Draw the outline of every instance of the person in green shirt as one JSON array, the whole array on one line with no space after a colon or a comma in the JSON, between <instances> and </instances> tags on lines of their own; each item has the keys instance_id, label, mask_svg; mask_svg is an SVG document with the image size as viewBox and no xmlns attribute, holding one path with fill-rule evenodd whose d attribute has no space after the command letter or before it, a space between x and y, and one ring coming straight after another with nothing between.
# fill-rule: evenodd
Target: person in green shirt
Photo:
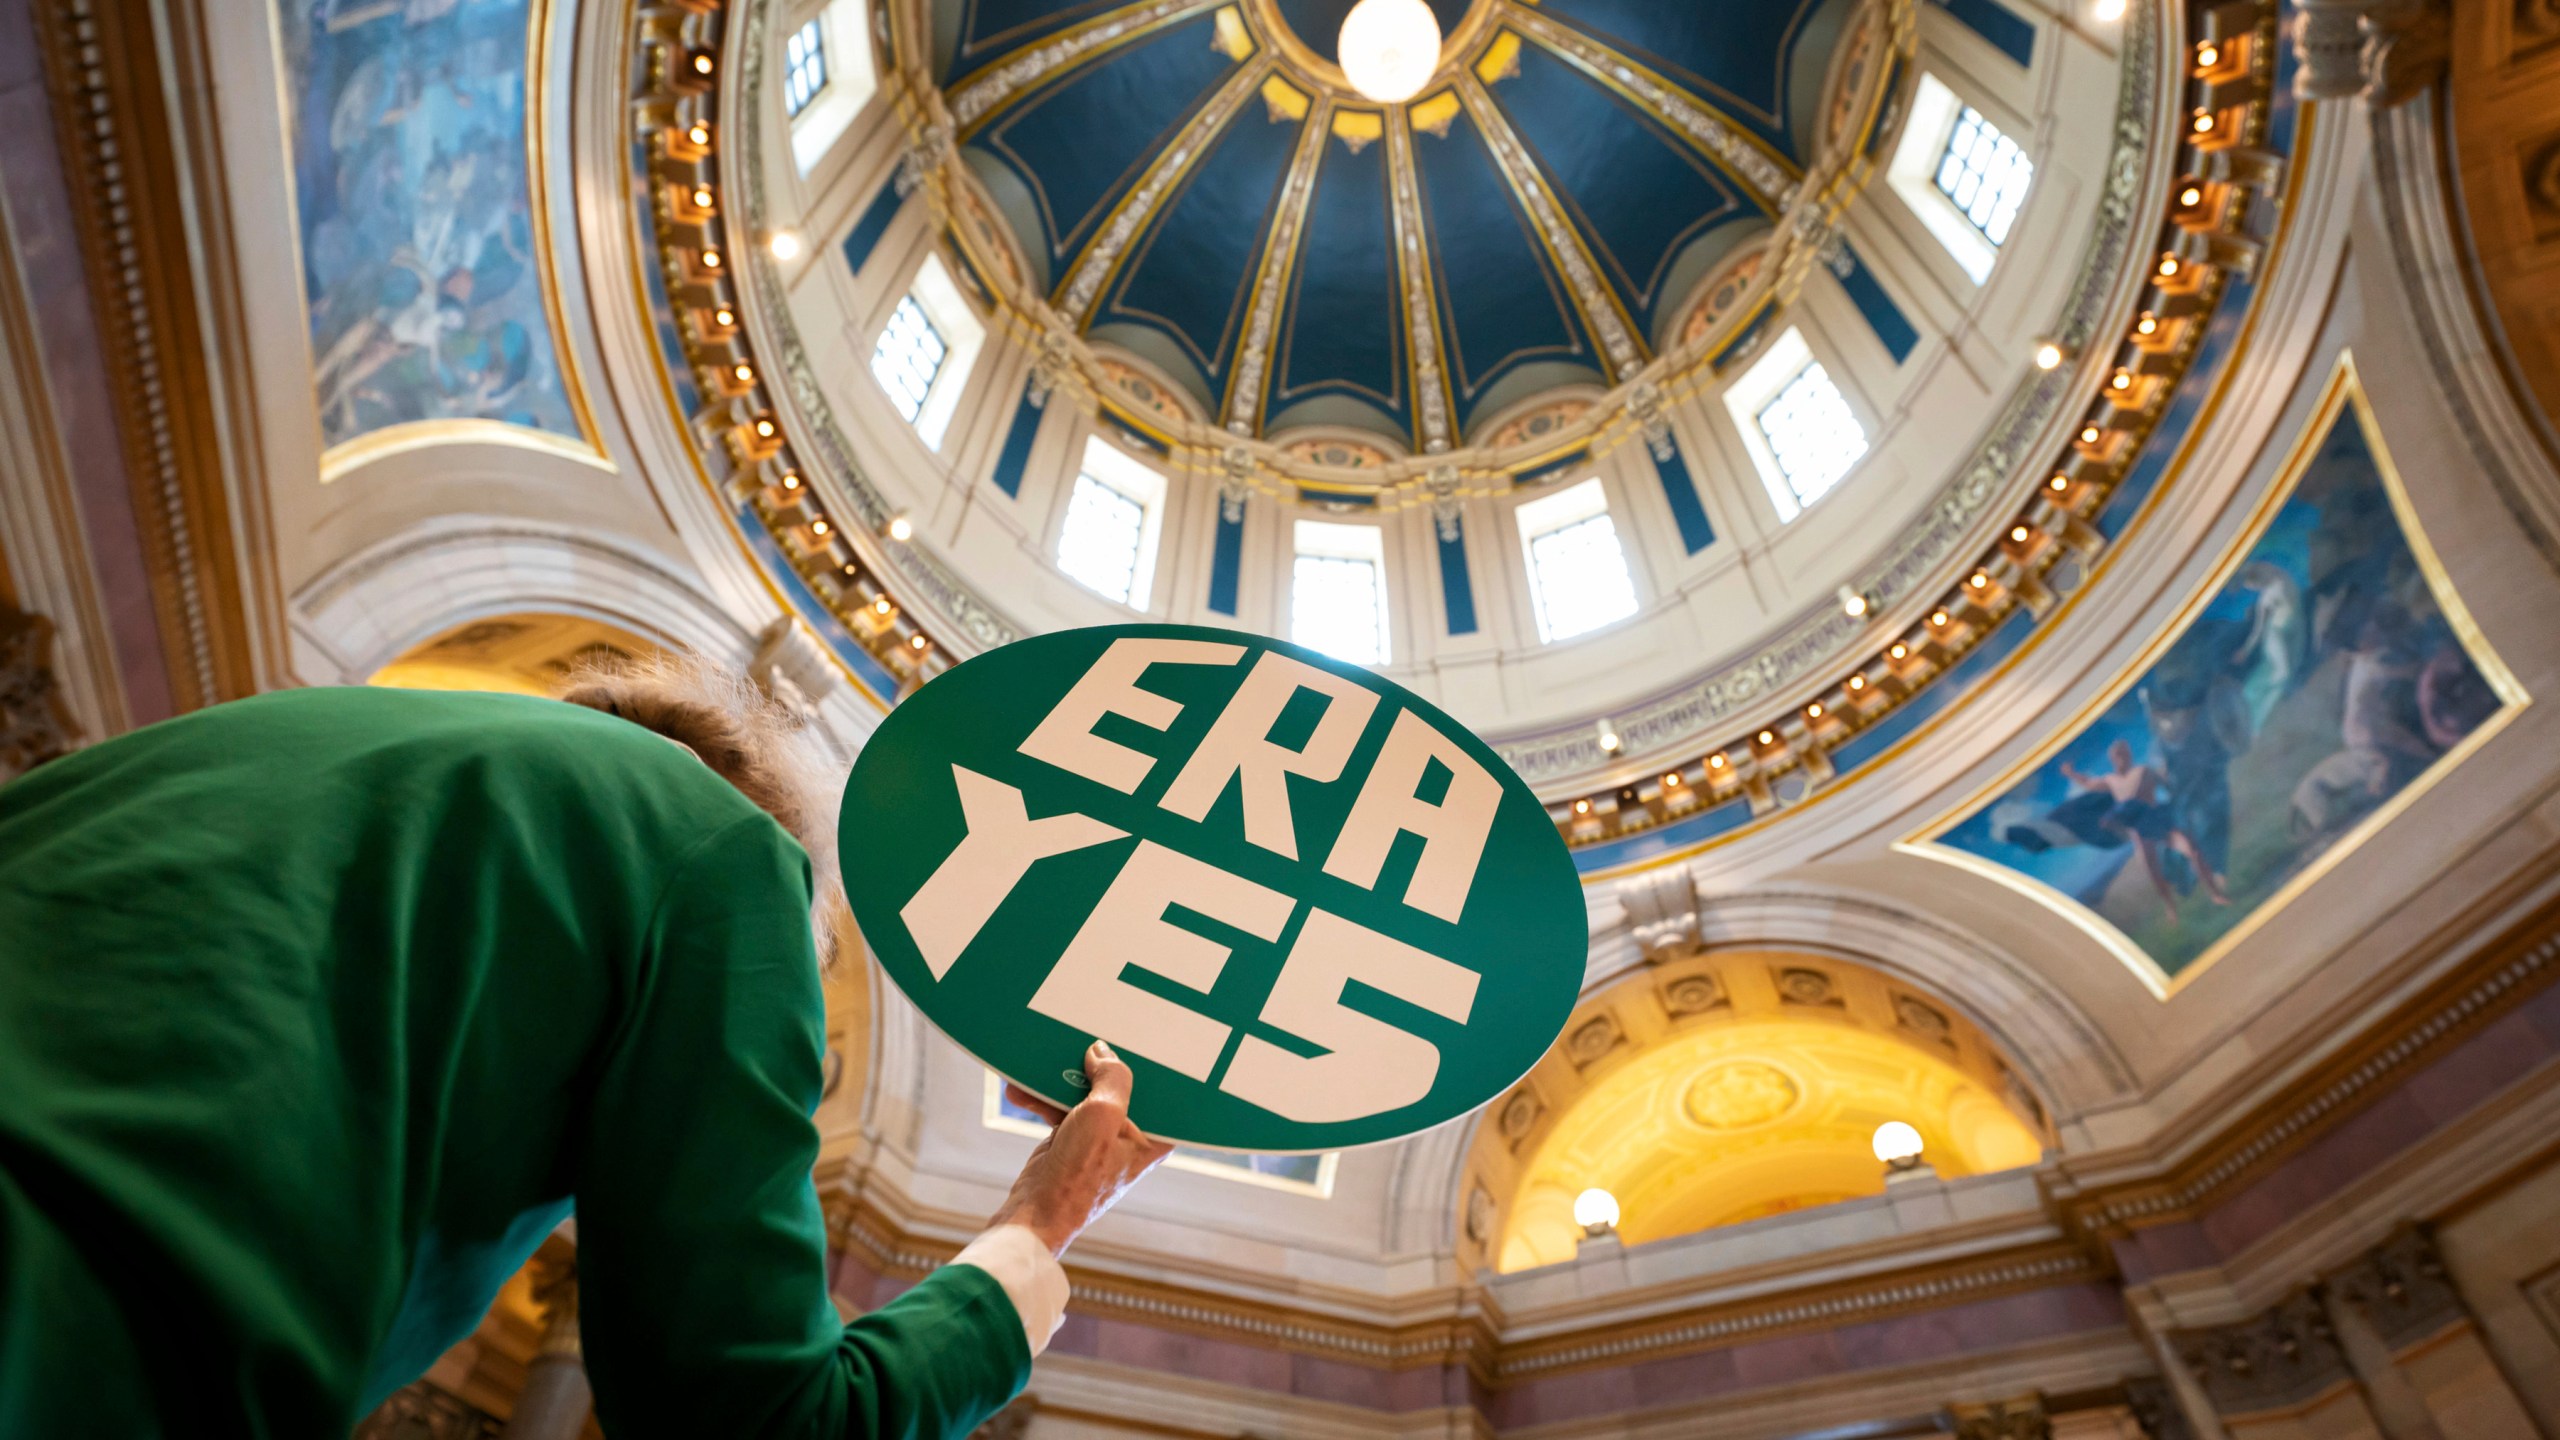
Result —
<instances>
[{"instance_id":1,"label":"person in green shirt","mask_svg":"<svg viewBox=\"0 0 2560 1440\"><path fill-rule=\"evenodd\" d=\"M1034 1154L985 1236L888 1306L844 1324L830 1303L814 1163L823 1053L821 966L812 924L831 914L833 797L785 719L741 679L693 661L586 675L556 699L356 688L289 691L216 706L91 747L0 787L0 1437L338 1436L473 1330L500 1285L574 1209L584 1347L599 1421L613 1436L962 1436L1019 1391L1065 1304L1058 1253L1167 1153L1127 1122L1129 1069L1097 1043L1090 1092Z\"/></svg>"}]
</instances>

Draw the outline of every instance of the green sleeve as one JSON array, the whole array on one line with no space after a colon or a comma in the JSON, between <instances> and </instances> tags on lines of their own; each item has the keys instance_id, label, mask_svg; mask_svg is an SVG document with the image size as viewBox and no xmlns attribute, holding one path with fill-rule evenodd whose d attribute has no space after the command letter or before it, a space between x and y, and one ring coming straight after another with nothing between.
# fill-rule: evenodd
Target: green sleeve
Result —
<instances>
[{"instance_id":1,"label":"green sleeve","mask_svg":"<svg viewBox=\"0 0 2560 1440\"><path fill-rule=\"evenodd\" d=\"M613 1436L855 1436L894 1440L964 1436L1026 1383L1031 1360L1021 1320L995 1280L973 1267L947 1267L880 1311L841 1325L826 1295L823 1225L810 1175L819 1142L809 1119L821 1090L822 1000L806 913L810 891L806 856L770 821L757 815L702 838L673 875L650 927L651 944L627 980L620 1027L602 1050L578 1161L577 1216L582 1329L599 1422Z\"/></svg>"}]
</instances>

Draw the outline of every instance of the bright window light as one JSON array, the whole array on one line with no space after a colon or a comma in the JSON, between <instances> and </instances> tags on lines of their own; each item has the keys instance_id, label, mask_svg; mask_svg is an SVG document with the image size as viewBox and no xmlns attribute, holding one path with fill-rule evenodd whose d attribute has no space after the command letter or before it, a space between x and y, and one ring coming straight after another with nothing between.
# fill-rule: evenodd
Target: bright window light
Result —
<instances>
[{"instance_id":1,"label":"bright window light","mask_svg":"<svg viewBox=\"0 0 2560 1440\"><path fill-rule=\"evenodd\" d=\"M1726 401L1782 521L1790 521L1837 484L1868 451L1868 438L1856 414L1823 365L1814 356L1800 329L1789 329L1724 393Z\"/></svg>"},{"instance_id":2,"label":"bright window light","mask_svg":"<svg viewBox=\"0 0 2560 1440\"><path fill-rule=\"evenodd\" d=\"M900 415L909 421L928 448L940 449L985 338L985 325L961 293L938 255L929 254L874 344L870 369Z\"/></svg>"},{"instance_id":3,"label":"bright window light","mask_svg":"<svg viewBox=\"0 0 2560 1440\"><path fill-rule=\"evenodd\" d=\"M1144 610L1149 601L1165 492L1163 476L1098 437L1090 437L1082 467L1072 487L1058 542L1057 556L1060 569L1071 578L1111 600Z\"/></svg>"},{"instance_id":4,"label":"bright window light","mask_svg":"<svg viewBox=\"0 0 2560 1440\"><path fill-rule=\"evenodd\" d=\"M837 0L785 41L784 92L794 162L800 175L809 175L847 132L853 119L871 99L877 83L873 60L869 0Z\"/></svg>"},{"instance_id":5,"label":"bright window light","mask_svg":"<svg viewBox=\"0 0 2560 1440\"><path fill-rule=\"evenodd\" d=\"M1526 551L1535 618L1542 642L1560 641L1609 625L1634 613L1638 605L1623 548L1608 511L1602 482L1595 476L1552 495L1522 505L1515 511Z\"/></svg>"},{"instance_id":6,"label":"bright window light","mask_svg":"<svg viewBox=\"0 0 2560 1440\"><path fill-rule=\"evenodd\" d=\"M902 298L876 343L871 362L872 372L904 419L912 423L918 421L949 351L947 343L913 295Z\"/></svg>"},{"instance_id":7,"label":"bright window light","mask_svg":"<svg viewBox=\"0 0 2560 1440\"><path fill-rule=\"evenodd\" d=\"M787 115L796 119L823 90L827 81L827 60L823 22L819 19L812 19L789 37L786 43L784 90Z\"/></svg>"},{"instance_id":8,"label":"bright window light","mask_svg":"<svg viewBox=\"0 0 2560 1440\"><path fill-rule=\"evenodd\" d=\"M2034 166L2020 145L1934 75L1923 74L1915 94L1911 116L1886 173L1889 186L1977 284L1987 280L2034 180Z\"/></svg>"},{"instance_id":9,"label":"bright window light","mask_svg":"<svg viewBox=\"0 0 2560 1440\"><path fill-rule=\"evenodd\" d=\"M2004 243L2033 177L2033 166L2020 147L1970 105L1960 108L1935 177L1936 185L1995 247Z\"/></svg>"},{"instance_id":10,"label":"bright window light","mask_svg":"<svg viewBox=\"0 0 2560 1440\"><path fill-rule=\"evenodd\" d=\"M1297 643L1358 665L1382 665L1389 658L1383 574L1383 534L1377 527L1301 521L1296 524L1296 551L1292 584L1291 639Z\"/></svg>"}]
</instances>

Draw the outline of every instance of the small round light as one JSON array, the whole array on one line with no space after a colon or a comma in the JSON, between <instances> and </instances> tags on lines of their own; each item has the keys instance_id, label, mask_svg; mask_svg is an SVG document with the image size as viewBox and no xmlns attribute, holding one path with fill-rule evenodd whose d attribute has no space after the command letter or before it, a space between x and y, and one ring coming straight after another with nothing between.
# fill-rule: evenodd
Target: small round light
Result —
<instances>
[{"instance_id":1,"label":"small round light","mask_svg":"<svg viewBox=\"0 0 2560 1440\"><path fill-rule=\"evenodd\" d=\"M1573 809L1575 814L1580 815L1589 813L1591 803L1586 799L1578 799L1574 802Z\"/></svg>"},{"instance_id":2,"label":"small round light","mask_svg":"<svg viewBox=\"0 0 2560 1440\"><path fill-rule=\"evenodd\" d=\"M2200 187L2188 186L2181 191L2179 197L2179 203L2183 206L2191 208L2200 204L2203 197Z\"/></svg>"},{"instance_id":3,"label":"small round light","mask_svg":"<svg viewBox=\"0 0 2560 1440\"><path fill-rule=\"evenodd\" d=\"M735 314L733 310L724 307L715 311L715 322L722 327L732 327L735 323Z\"/></svg>"},{"instance_id":4,"label":"small round light","mask_svg":"<svg viewBox=\"0 0 2560 1440\"><path fill-rule=\"evenodd\" d=\"M1758 743L1765 746L1774 743L1775 737L1772 731L1765 729L1758 734Z\"/></svg>"},{"instance_id":5,"label":"small round light","mask_svg":"<svg viewBox=\"0 0 2560 1440\"><path fill-rule=\"evenodd\" d=\"M1711 769L1723 769L1727 763L1724 754L1719 753L1709 757L1708 763Z\"/></svg>"},{"instance_id":6,"label":"small round light","mask_svg":"<svg viewBox=\"0 0 2560 1440\"><path fill-rule=\"evenodd\" d=\"M755 373L752 365L743 362L733 367L733 374L740 383L752 383Z\"/></svg>"},{"instance_id":7,"label":"small round light","mask_svg":"<svg viewBox=\"0 0 2560 1440\"><path fill-rule=\"evenodd\" d=\"M1823 705L1817 701L1807 706L1806 713L1809 718L1819 719L1825 713Z\"/></svg>"},{"instance_id":8,"label":"small round light","mask_svg":"<svg viewBox=\"0 0 2560 1440\"><path fill-rule=\"evenodd\" d=\"M843 573L849 576L858 575L859 571L858 566L852 562L848 562L843 567Z\"/></svg>"},{"instance_id":9,"label":"small round light","mask_svg":"<svg viewBox=\"0 0 2560 1440\"><path fill-rule=\"evenodd\" d=\"M1678 788L1684 783L1681 775L1676 772L1664 774L1662 781L1664 788Z\"/></svg>"},{"instance_id":10,"label":"small round light","mask_svg":"<svg viewBox=\"0 0 2560 1440\"><path fill-rule=\"evenodd\" d=\"M1618 1201L1608 1190L1595 1187L1582 1191L1573 1202L1573 1219L1588 1232L1595 1234L1612 1229L1619 1223L1621 1211Z\"/></svg>"},{"instance_id":11,"label":"small round light","mask_svg":"<svg viewBox=\"0 0 2560 1440\"><path fill-rule=\"evenodd\" d=\"M2210 42L2200 44L2196 52L2196 63L2201 67L2209 68L2219 63L2220 53L2216 46Z\"/></svg>"},{"instance_id":12,"label":"small round light","mask_svg":"<svg viewBox=\"0 0 2560 1440\"><path fill-rule=\"evenodd\" d=\"M2211 112L2199 110L2195 115L2193 121L2193 128L2196 133L2201 134L2210 133L2215 127L2215 118Z\"/></svg>"},{"instance_id":13,"label":"small round light","mask_svg":"<svg viewBox=\"0 0 2560 1440\"><path fill-rule=\"evenodd\" d=\"M1949 617L1948 612L1940 609L1932 614L1930 622L1933 626L1943 627L1948 623Z\"/></svg>"},{"instance_id":14,"label":"small round light","mask_svg":"<svg viewBox=\"0 0 2560 1440\"><path fill-rule=\"evenodd\" d=\"M770 253L777 260L786 262L797 258L803 251L803 242L796 231L786 229L775 232L768 237L767 245Z\"/></svg>"},{"instance_id":15,"label":"small round light","mask_svg":"<svg viewBox=\"0 0 2560 1440\"><path fill-rule=\"evenodd\" d=\"M912 637L910 643L913 648L920 652L928 648L929 642L926 636L919 634Z\"/></svg>"},{"instance_id":16,"label":"small round light","mask_svg":"<svg viewBox=\"0 0 2560 1440\"><path fill-rule=\"evenodd\" d=\"M876 614L884 617L892 613L894 607L892 603L885 595L876 599L871 607Z\"/></svg>"},{"instance_id":17,"label":"small round light","mask_svg":"<svg viewBox=\"0 0 2560 1440\"><path fill-rule=\"evenodd\" d=\"M1863 618L1870 610L1870 603L1866 595L1847 586L1841 586L1838 593L1843 612L1850 618Z\"/></svg>"},{"instance_id":18,"label":"small round light","mask_svg":"<svg viewBox=\"0 0 2560 1440\"><path fill-rule=\"evenodd\" d=\"M2122 19L2126 11L2127 0L2094 0L2092 11L2093 17L2102 22L2114 22Z\"/></svg>"},{"instance_id":19,"label":"small round light","mask_svg":"<svg viewBox=\"0 0 2560 1440\"><path fill-rule=\"evenodd\" d=\"M1971 588L1980 589L1987 587L1989 579L1986 573L1976 572L1968 582Z\"/></svg>"},{"instance_id":20,"label":"small round light","mask_svg":"<svg viewBox=\"0 0 2560 1440\"><path fill-rule=\"evenodd\" d=\"M2122 391L2130 388L2134 379L2128 371L2118 370L2112 377L2110 383L2112 389Z\"/></svg>"},{"instance_id":21,"label":"small round light","mask_svg":"<svg viewBox=\"0 0 2560 1440\"><path fill-rule=\"evenodd\" d=\"M1905 644L1897 642L1889 650L1889 657L1898 660L1908 657L1908 648Z\"/></svg>"},{"instance_id":22,"label":"small round light","mask_svg":"<svg viewBox=\"0 0 2560 1440\"><path fill-rule=\"evenodd\" d=\"M822 517L811 522L811 529L813 534L823 536L829 533L831 528L829 522Z\"/></svg>"},{"instance_id":23,"label":"small round light","mask_svg":"<svg viewBox=\"0 0 2560 1440\"><path fill-rule=\"evenodd\" d=\"M2064 356L2060 346L2050 341L2039 343L2033 354L2033 361L2037 369L2048 371L2058 368L2063 361Z\"/></svg>"},{"instance_id":24,"label":"small round light","mask_svg":"<svg viewBox=\"0 0 2560 1440\"><path fill-rule=\"evenodd\" d=\"M800 478L794 473L786 473L781 480L782 487L788 490L796 490L801 484Z\"/></svg>"},{"instance_id":25,"label":"small round light","mask_svg":"<svg viewBox=\"0 0 2560 1440\"><path fill-rule=\"evenodd\" d=\"M1863 674L1853 674L1847 681L1848 688L1853 691L1863 690L1867 682Z\"/></svg>"},{"instance_id":26,"label":"small round light","mask_svg":"<svg viewBox=\"0 0 2560 1440\"><path fill-rule=\"evenodd\" d=\"M711 55L698 52L692 58L691 65L696 74L707 76L712 73L715 63Z\"/></svg>"},{"instance_id":27,"label":"small round light","mask_svg":"<svg viewBox=\"0 0 2560 1440\"><path fill-rule=\"evenodd\" d=\"M769 419L759 419L755 424L755 429L759 437L770 438L775 432L775 427Z\"/></svg>"},{"instance_id":28,"label":"small round light","mask_svg":"<svg viewBox=\"0 0 2560 1440\"><path fill-rule=\"evenodd\" d=\"M696 122L687 130L687 138L695 145L707 145L711 138L711 131L707 124Z\"/></svg>"},{"instance_id":29,"label":"small round light","mask_svg":"<svg viewBox=\"0 0 2560 1440\"><path fill-rule=\"evenodd\" d=\"M1892 1164L1915 1160L1924 1152L1923 1140L1916 1128L1906 1122L1895 1120L1880 1124L1872 1138L1872 1152L1881 1163Z\"/></svg>"},{"instance_id":30,"label":"small round light","mask_svg":"<svg viewBox=\"0 0 2560 1440\"><path fill-rule=\"evenodd\" d=\"M708 269L717 269L721 267L723 258L718 250L704 250L701 257L701 264Z\"/></svg>"},{"instance_id":31,"label":"small round light","mask_svg":"<svg viewBox=\"0 0 2560 1440\"><path fill-rule=\"evenodd\" d=\"M713 192L707 188L697 187L692 193L693 204L698 208L708 209L712 206L714 199Z\"/></svg>"},{"instance_id":32,"label":"small round light","mask_svg":"<svg viewBox=\"0 0 2560 1440\"><path fill-rule=\"evenodd\" d=\"M2058 492L2067 489L2069 483L2067 475L2056 473L2048 482L2049 488Z\"/></svg>"},{"instance_id":33,"label":"small round light","mask_svg":"<svg viewBox=\"0 0 2560 1440\"><path fill-rule=\"evenodd\" d=\"M901 514L890 519L887 529L888 537L894 541L903 543L912 539L914 531L913 523L907 516Z\"/></svg>"},{"instance_id":34,"label":"small round light","mask_svg":"<svg viewBox=\"0 0 2560 1440\"><path fill-rule=\"evenodd\" d=\"M2101 440L2103 433L2099 426L2092 425L2084 427L2080 434L2081 443L2088 445L2095 445Z\"/></svg>"},{"instance_id":35,"label":"small round light","mask_svg":"<svg viewBox=\"0 0 2560 1440\"><path fill-rule=\"evenodd\" d=\"M2135 330L2138 335L2147 336L2156 333L2159 327L2159 320L2153 315L2146 312L2137 321Z\"/></svg>"},{"instance_id":36,"label":"small round light","mask_svg":"<svg viewBox=\"0 0 2560 1440\"><path fill-rule=\"evenodd\" d=\"M2164 255L2158 264L2158 274L2163 277L2173 277L2179 273L2181 263L2175 255Z\"/></svg>"}]
</instances>

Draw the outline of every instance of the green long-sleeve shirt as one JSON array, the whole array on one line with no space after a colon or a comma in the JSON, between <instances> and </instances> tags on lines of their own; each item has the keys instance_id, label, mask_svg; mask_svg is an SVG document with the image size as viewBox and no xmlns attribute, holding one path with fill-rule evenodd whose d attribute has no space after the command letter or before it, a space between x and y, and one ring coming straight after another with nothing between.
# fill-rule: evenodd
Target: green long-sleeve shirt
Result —
<instances>
[{"instance_id":1,"label":"green long-sleeve shirt","mask_svg":"<svg viewBox=\"0 0 2560 1440\"><path fill-rule=\"evenodd\" d=\"M540 699L375 690L303 690L219 706L76 753L0 789L0 1435L187 1433L334 1437L471 1331L499 1286L575 1202L586 1357L603 1425L619 1436L933 1436L963 1433L1020 1389L1031 1361L1021 1321L991 1276L956 1265L848 1327L826 1299L822 1224L811 1180L823 1034L806 855L775 823L686 752L620 719Z\"/></svg>"}]
</instances>

